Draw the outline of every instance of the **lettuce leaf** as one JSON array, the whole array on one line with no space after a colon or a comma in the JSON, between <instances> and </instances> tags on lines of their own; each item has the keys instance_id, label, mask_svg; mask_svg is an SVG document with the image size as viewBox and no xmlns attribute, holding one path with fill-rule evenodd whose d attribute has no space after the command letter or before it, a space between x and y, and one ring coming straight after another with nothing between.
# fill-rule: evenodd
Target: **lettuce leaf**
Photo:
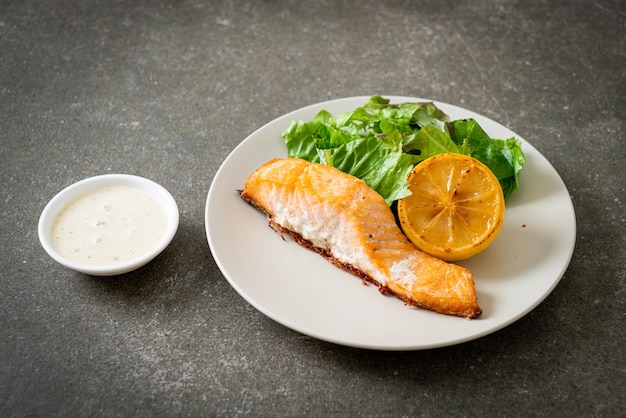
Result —
<instances>
[{"instance_id":1,"label":"lettuce leaf","mask_svg":"<svg viewBox=\"0 0 626 418\"><path fill-rule=\"evenodd\" d=\"M412 158L402 151L402 139L400 135L390 135L380 138L372 136L360 138L335 148L320 150L319 156L321 162L353 175L363 180L385 198L388 205L401 198L410 195L407 178L414 166Z\"/></svg>"},{"instance_id":2,"label":"lettuce leaf","mask_svg":"<svg viewBox=\"0 0 626 418\"><path fill-rule=\"evenodd\" d=\"M466 120L458 120L451 122L452 128L452 136L454 143L466 143L469 151L467 154L480 161L492 170L499 181L506 199L519 188L519 177L518 175L525 163L525 158L521 148L521 144L516 138L510 138L505 140L497 139L492 139L479 125L474 119L468 119Z\"/></svg>"},{"instance_id":3,"label":"lettuce leaf","mask_svg":"<svg viewBox=\"0 0 626 418\"><path fill-rule=\"evenodd\" d=\"M390 104L389 100L374 94L361 108L335 116L323 109L310 121L293 121L282 135L288 151L288 156L329 165L360 178L379 193L389 205L410 194L407 178L415 164L436 154L451 152L469 155L481 161L491 169L499 180L506 199L519 188L518 174L526 161L519 142L514 138L503 140L490 138L474 119L450 121L448 116L431 102Z\"/></svg>"}]
</instances>

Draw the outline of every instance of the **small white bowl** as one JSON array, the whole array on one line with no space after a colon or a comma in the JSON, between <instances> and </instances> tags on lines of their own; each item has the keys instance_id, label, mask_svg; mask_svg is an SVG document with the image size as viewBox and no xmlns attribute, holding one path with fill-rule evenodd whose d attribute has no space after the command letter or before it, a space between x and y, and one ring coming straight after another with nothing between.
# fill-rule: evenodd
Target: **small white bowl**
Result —
<instances>
[{"instance_id":1,"label":"small white bowl","mask_svg":"<svg viewBox=\"0 0 626 418\"><path fill-rule=\"evenodd\" d=\"M179 222L179 213L177 204L171 194L164 188L155 182L139 176L120 174L107 174L88 178L73 184L59 192L45 207L40 217L38 227L39 240L45 251L57 262L73 270L83 273L96 276L111 276L126 273L143 266L152 260L164 250L172 240L177 230ZM73 200L88 193L102 188L116 186L125 186L135 188L146 192L160 203L166 214L167 224L165 233L162 237L149 252L124 263L109 265L96 265L82 264L69 260L57 252L52 244L52 230L55 218L66 205Z\"/></svg>"}]
</instances>

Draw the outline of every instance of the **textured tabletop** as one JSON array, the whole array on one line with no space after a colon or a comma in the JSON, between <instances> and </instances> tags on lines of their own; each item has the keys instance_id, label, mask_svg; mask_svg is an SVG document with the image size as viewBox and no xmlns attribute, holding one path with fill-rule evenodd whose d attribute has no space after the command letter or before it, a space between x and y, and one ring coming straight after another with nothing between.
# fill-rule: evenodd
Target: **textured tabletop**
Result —
<instances>
[{"instance_id":1,"label":"textured tabletop","mask_svg":"<svg viewBox=\"0 0 626 418\"><path fill-rule=\"evenodd\" d=\"M527 2L513 1L173 1L159 0L117 1L4 0L0 4L0 207L0 416L469 416L626 416L625 374L626 224L625 74L626 6L620 0ZM204 210L208 191L220 165L240 142L262 125L294 109L327 100L372 94L420 97L460 106L491 118L522 136L550 161L567 187L576 213L577 239L571 263L553 292L530 313L502 330L460 345L415 351L378 351L348 347L314 339L275 322L247 303L227 281L210 252L205 231ZM150 178L167 188L178 202L181 226L169 247L145 268L117 277L99 278L76 273L55 263L38 243L37 222L46 203L61 189L88 176L124 172Z\"/></svg>"}]
</instances>

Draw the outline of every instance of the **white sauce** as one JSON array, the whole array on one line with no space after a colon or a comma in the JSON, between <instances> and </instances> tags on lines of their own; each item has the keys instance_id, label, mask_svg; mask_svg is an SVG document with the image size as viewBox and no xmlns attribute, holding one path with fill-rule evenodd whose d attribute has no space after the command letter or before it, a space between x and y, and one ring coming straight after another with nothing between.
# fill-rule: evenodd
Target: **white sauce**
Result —
<instances>
[{"instance_id":1,"label":"white sauce","mask_svg":"<svg viewBox=\"0 0 626 418\"><path fill-rule=\"evenodd\" d=\"M152 250L165 234L167 227L167 219L165 209L146 192L136 188L124 186L116 186L102 188L79 197L66 205L58 214L52 225L53 246L60 255L74 262L87 265L109 265L122 264L143 256Z\"/></svg>"}]
</instances>

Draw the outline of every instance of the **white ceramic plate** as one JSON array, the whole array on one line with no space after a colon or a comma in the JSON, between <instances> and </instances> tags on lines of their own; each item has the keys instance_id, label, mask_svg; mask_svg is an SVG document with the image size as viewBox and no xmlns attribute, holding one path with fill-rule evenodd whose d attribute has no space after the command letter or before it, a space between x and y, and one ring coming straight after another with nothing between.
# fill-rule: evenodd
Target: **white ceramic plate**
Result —
<instances>
[{"instance_id":1,"label":"white ceramic plate","mask_svg":"<svg viewBox=\"0 0 626 418\"><path fill-rule=\"evenodd\" d=\"M374 285L364 286L360 279L335 267L321 257L290 240L286 241L268 227L266 217L239 198L238 191L254 170L270 159L288 155L280 134L294 120L310 120L323 108L334 115L364 105L367 96L335 100L308 106L280 117L257 130L236 147L220 167L209 190L205 212L206 232L209 245L217 264L229 282L242 297L262 313L293 330L323 340L348 346L384 350L413 350L447 346L472 340L499 330L527 314L549 295L563 275L570 261L575 244L576 224L573 206L566 187L552 165L530 144L508 129L487 118L456 106L435 102L452 119L475 118L487 133L496 138L516 137L521 140L527 162L520 176L520 189L508 199L503 228L494 243L482 253L462 263L473 272L482 316L469 320L405 306L403 302L391 296L382 296ZM429 100L385 95L394 102Z\"/></svg>"}]
</instances>

